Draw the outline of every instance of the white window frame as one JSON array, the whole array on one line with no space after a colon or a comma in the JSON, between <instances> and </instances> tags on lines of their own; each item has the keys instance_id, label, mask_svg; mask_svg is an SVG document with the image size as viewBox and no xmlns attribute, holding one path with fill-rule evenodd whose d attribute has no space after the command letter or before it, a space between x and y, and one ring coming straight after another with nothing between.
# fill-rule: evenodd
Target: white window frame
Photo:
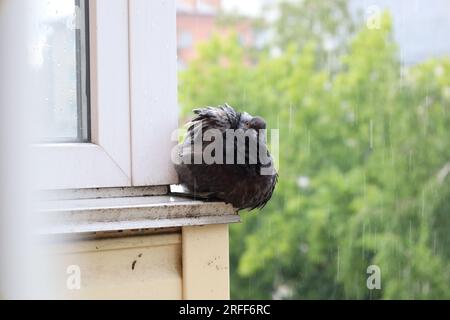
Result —
<instances>
[{"instance_id":1,"label":"white window frame","mask_svg":"<svg viewBox=\"0 0 450 320\"><path fill-rule=\"evenodd\" d=\"M91 143L74 143L42 144L37 146L37 154L40 165L43 169L38 178L38 187L44 189L67 189L156 185L176 184L177 180L170 158L172 148L176 142L171 141L171 134L177 127L176 32L176 9L174 0L89 0L90 26L89 30L90 40L91 125Z\"/></svg>"}]
</instances>

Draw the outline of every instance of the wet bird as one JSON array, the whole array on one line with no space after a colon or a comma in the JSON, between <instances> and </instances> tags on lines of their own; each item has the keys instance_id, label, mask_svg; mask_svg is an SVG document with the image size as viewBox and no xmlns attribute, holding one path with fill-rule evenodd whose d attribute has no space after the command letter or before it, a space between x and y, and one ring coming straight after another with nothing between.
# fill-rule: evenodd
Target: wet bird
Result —
<instances>
[{"instance_id":1,"label":"wet bird","mask_svg":"<svg viewBox=\"0 0 450 320\"><path fill-rule=\"evenodd\" d=\"M192 195L199 198L213 198L232 204L236 210L263 208L272 196L278 177L271 155L267 149L265 137L266 123L263 118L235 111L230 105L226 104L218 107L209 107L193 110L195 116L188 124L188 129L184 142L178 145L176 167L180 183ZM200 157L200 162L194 159L201 153L203 157L207 156L208 149L215 161L208 161ZM240 134L244 136L243 141L236 137ZM207 140L208 131L213 132ZM235 136L227 135L234 132ZM222 144L217 142L222 138ZM200 143L200 148L196 144Z\"/></svg>"}]
</instances>

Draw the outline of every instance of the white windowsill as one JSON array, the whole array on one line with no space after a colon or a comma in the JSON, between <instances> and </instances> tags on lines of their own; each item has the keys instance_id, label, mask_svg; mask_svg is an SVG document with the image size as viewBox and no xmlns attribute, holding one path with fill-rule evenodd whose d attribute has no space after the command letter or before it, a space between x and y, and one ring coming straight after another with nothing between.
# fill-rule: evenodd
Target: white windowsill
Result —
<instances>
[{"instance_id":1,"label":"white windowsill","mask_svg":"<svg viewBox=\"0 0 450 320\"><path fill-rule=\"evenodd\" d=\"M141 229L153 229L212 224L225 224L239 222L240 218L231 205L220 202L206 202L177 196L173 196L169 195L139 196L131 196L109 198L50 200L41 202L38 209L39 213L44 215L46 223L40 227L40 233L49 235L64 234L76 234L97 232L122 231Z\"/></svg>"}]
</instances>

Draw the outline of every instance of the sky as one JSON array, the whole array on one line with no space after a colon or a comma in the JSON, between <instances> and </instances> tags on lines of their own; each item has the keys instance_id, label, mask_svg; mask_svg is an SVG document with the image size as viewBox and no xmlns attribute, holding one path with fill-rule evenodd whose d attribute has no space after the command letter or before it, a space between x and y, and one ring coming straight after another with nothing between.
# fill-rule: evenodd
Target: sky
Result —
<instances>
[{"instance_id":1,"label":"sky","mask_svg":"<svg viewBox=\"0 0 450 320\"><path fill-rule=\"evenodd\" d=\"M450 42L448 39L448 35L450 28L450 0L427 0L429 1L418 0L350 0L350 8L355 14L359 9L363 14L373 5L377 6L382 12L386 8L392 13L394 20L394 31L395 37L400 46L402 60L407 64L413 64L424 60L431 57L436 57L445 55L450 57ZM281 0L222 0L222 4L225 10L235 10L245 15L254 16L264 14L263 9L266 4L274 4Z\"/></svg>"},{"instance_id":2,"label":"sky","mask_svg":"<svg viewBox=\"0 0 450 320\"><path fill-rule=\"evenodd\" d=\"M394 21L393 25L395 37L400 46L400 52L402 60L407 64L412 64L422 61L431 57L450 56L450 43L448 35L450 28L450 0L430 0L426 1L418 0L353 0L353 8L358 7L363 10L367 9L370 5L376 5L382 10L387 9L392 13Z\"/></svg>"},{"instance_id":3,"label":"sky","mask_svg":"<svg viewBox=\"0 0 450 320\"><path fill-rule=\"evenodd\" d=\"M260 0L222 0L222 5L225 10L230 11L234 11L234 10L246 15L253 16L260 14L263 6L265 2L272 2L274 1Z\"/></svg>"}]
</instances>

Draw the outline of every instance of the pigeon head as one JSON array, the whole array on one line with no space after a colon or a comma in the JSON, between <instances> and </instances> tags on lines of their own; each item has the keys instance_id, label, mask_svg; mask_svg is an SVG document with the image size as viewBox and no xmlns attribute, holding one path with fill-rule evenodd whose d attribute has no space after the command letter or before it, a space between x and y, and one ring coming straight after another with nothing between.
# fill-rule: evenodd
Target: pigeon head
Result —
<instances>
[{"instance_id":1,"label":"pigeon head","mask_svg":"<svg viewBox=\"0 0 450 320\"><path fill-rule=\"evenodd\" d=\"M258 116L253 117L247 113L242 113L241 116L238 128L244 130L253 129L258 132L260 130L265 130L266 128L266 123L264 119Z\"/></svg>"},{"instance_id":2,"label":"pigeon head","mask_svg":"<svg viewBox=\"0 0 450 320\"><path fill-rule=\"evenodd\" d=\"M250 121L248 125L250 129L251 128L257 130L262 130L266 129L266 123L264 119L258 116L254 117L253 117L251 121Z\"/></svg>"}]
</instances>

